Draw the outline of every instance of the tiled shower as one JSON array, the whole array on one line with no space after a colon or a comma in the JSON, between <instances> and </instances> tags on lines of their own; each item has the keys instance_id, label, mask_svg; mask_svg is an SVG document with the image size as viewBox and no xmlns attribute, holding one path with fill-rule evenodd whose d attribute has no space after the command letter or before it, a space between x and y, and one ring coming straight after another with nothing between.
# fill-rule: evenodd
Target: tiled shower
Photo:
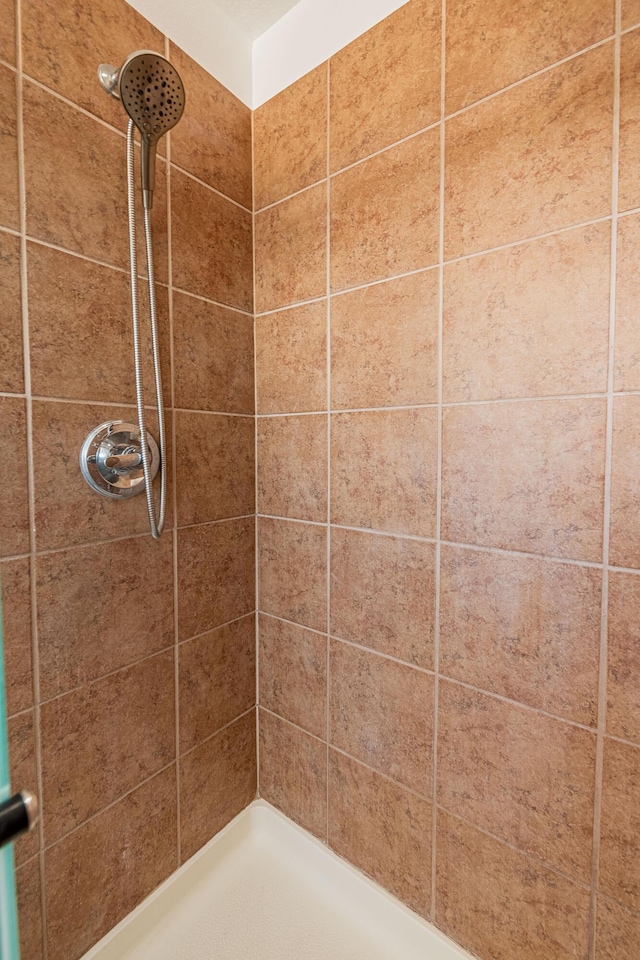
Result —
<instances>
[{"instance_id":1,"label":"tiled shower","mask_svg":"<svg viewBox=\"0 0 640 960\"><path fill-rule=\"evenodd\" d=\"M75 960L259 793L482 960L634 960L640 933L640 439L640 86L640 3L628 0L568 0L564 3L412 0L253 113L123 2L1 0L0 19L16 27L0 36L2 355L2 575L12 758L16 782L35 784L44 805L41 831L16 846L24 960ZM77 450L93 422L134 409L126 257L123 119L95 81L95 65L146 47L166 52L183 77L188 103L182 123L162 142L155 216L166 402L171 430L171 506L168 531L158 545L147 534L143 498L113 505L93 496L78 473Z\"/></svg>"}]
</instances>

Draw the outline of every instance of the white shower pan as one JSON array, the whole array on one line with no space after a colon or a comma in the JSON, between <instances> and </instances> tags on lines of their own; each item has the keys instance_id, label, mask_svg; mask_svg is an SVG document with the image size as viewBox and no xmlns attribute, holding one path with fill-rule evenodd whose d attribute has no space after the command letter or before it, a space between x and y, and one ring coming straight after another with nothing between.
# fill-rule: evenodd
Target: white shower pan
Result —
<instances>
[{"instance_id":1,"label":"white shower pan","mask_svg":"<svg viewBox=\"0 0 640 960\"><path fill-rule=\"evenodd\" d=\"M255 801L84 956L83 960L311 960L472 960L465 952L383 890L265 802Z\"/></svg>"}]
</instances>

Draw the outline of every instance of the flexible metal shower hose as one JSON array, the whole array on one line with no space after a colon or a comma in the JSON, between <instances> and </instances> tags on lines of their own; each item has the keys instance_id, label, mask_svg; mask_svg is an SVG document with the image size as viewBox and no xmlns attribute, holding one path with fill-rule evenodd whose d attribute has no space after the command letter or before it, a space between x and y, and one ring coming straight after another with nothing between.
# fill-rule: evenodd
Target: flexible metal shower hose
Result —
<instances>
[{"instance_id":1,"label":"flexible metal shower hose","mask_svg":"<svg viewBox=\"0 0 640 960\"><path fill-rule=\"evenodd\" d=\"M127 132L127 170L130 270L136 399L141 448L141 454L147 506L151 533L154 539L159 539L164 527L166 507L166 449L165 424L160 362L150 213L149 209L144 209L144 223L153 361L159 426L160 472L161 476L159 517L156 521L145 419L142 368L139 308L138 297L135 204L134 149L134 122L130 119Z\"/></svg>"}]
</instances>

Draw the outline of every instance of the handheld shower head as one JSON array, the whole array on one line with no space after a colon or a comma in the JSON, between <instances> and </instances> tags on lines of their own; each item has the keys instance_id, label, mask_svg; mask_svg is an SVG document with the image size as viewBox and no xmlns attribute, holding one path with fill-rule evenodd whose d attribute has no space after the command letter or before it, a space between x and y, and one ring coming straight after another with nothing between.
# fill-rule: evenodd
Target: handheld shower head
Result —
<instances>
[{"instance_id":1,"label":"handheld shower head","mask_svg":"<svg viewBox=\"0 0 640 960\"><path fill-rule=\"evenodd\" d=\"M145 209L151 209L155 177L155 161L158 140L179 122L185 107L185 91L177 70L161 55L152 51L137 51L128 57L121 68L117 69L107 64L99 65L98 74L101 84L110 95L121 100L126 111L140 131L142 148L141 163L143 202Z\"/></svg>"}]
</instances>

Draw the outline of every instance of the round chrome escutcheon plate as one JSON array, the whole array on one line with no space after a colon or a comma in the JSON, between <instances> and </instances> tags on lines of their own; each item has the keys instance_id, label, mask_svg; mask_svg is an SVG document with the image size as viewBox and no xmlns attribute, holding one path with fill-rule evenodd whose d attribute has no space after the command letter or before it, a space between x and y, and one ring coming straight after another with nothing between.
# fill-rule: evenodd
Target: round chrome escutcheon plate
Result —
<instances>
[{"instance_id":1,"label":"round chrome escutcheon plate","mask_svg":"<svg viewBox=\"0 0 640 960\"><path fill-rule=\"evenodd\" d=\"M132 497L144 490L144 477L141 458L140 432L138 425L123 421L109 421L100 425L90 432L83 444L80 454L80 465L83 476L92 489L104 496L112 498ZM147 442L152 479L156 476L160 463L159 451L156 441L147 430Z\"/></svg>"}]
</instances>

